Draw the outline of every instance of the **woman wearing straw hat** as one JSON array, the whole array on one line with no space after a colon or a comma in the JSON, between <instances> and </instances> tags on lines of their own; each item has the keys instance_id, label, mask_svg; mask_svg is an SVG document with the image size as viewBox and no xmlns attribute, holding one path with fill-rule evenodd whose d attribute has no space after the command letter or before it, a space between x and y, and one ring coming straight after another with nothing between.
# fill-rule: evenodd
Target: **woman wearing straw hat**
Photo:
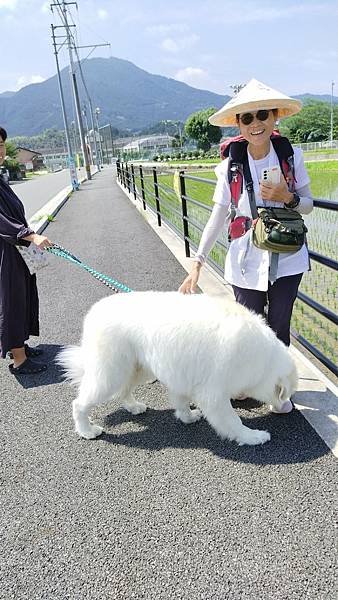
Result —
<instances>
[{"instance_id":1,"label":"woman wearing straw hat","mask_svg":"<svg viewBox=\"0 0 338 600\"><path fill-rule=\"evenodd\" d=\"M295 185L294 192L290 192L285 178L281 175L279 183L262 183L260 174L264 168L279 167L279 161L271 140L271 136L275 128L277 119L290 116L300 111L301 102L285 95L252 78L246 86L223 107L209 118L210 123L221 127L238 125L242 138L247 141L247 158L253 185L256 207L290 208L304 214L311 212L313 205L308 176L304 164L302 152L299 148L294 148L294 157ZM225 268L225 278L233 287L236 301L259 314L266 314L267 321L276 334L286 345L290 345L290 325L293 306L303 273L309 269L309 258L306 243L296 252L278 254L278 262L275 266L275 276L271 278L271 252L260 249L253 245L250 230L242 236L232 240L226 257ZM190 273L179 288L182 293L195 293L201 268L208 254L228 221L231 198L230 186L228 180L228 158L216 167L217 182L213 199L214 203L213 211L203 232L198 250ZM244 184L243 190L238 201L237 214L251 218L250 200ZM281 412L290 412L293 408L291 402L287 401Z\"/></svg>"}]
</instances>

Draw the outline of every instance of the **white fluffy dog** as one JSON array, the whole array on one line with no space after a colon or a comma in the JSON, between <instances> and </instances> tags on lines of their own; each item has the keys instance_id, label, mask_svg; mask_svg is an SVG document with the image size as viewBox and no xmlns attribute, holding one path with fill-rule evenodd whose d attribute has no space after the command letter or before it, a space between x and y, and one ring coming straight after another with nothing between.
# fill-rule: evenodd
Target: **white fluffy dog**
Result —
<instances>
[{"instance_id":1,"label":"white fluffy dog","mask_svg":"<svg viewBox=\"0 0 338 600\"><path fill-rule=\"evenodd\" d=\"M134 400L132 393L135 386L156 378L168 388L170 400L176 411L176 417L185 423L195 422L203 415L221 437L236 441L240 444L262 444L270 439L270 432L251 429L243 425L239 417L233 409L230 400L244 394L279 409L296 389L297 379L295 364L288 350L278 339L262 318L233 302L220 304L204 294L184 295L177 292L134 292L106 297L92 306L85 319L81 346L65 348L59 355L59 362L65 368L67 379L79 385L79 393L73 404L73 416L77 433L88 440L102 434L102 428L90 422L89 414L92 407L110 401L114 396L132 415L146 411L146 405ZM197 408L192 410L189 404L194 404Z\"/></svg>"}]
</instances>

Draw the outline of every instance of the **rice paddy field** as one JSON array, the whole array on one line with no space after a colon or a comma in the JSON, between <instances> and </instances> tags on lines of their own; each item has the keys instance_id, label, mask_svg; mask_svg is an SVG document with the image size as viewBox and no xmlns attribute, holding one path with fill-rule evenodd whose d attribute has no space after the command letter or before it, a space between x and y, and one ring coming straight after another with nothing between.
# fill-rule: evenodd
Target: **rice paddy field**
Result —
<instances>
[{"instance_id":1,"label":"rice paddy field","mask_svg":"<svg viewBox=\"0 0 338 600\"><path fill-rule=\"evenodd\" d=\"M209 217L213 204L212 200L215 178L214 170L206 165L202 168L197 166L196 171L190 169L185 179L186 195L191 199L186 202L189 218L189 235L193 250L198 246L203 228ZM293 310L292 329L312 344L334 363L338 363L338 327L298 299ZM304 219L308 228L308 244L310 249L327 257L338 260L338 212L315 207L310 215L306 215ZM300 291L312 298L335 313L338 313L338 273L312 259L311 270L303 276ZM158 176L158 192L162 218L182 236L183 231L178 172L161 172L160 166ZM311 162L306 164L311 181L311 187L314 198L329 200L338 202L338 160ZM227 242L227 235L224 231L208 257L219 270L223 271ZM156 209L153 179L152 172L144 168L144 187L147 204ZM135 173L135 182L138 193L142 190L137 167ZM189 176L201 178L206 182L189 179Z\"/></svg>"}]
</instances>

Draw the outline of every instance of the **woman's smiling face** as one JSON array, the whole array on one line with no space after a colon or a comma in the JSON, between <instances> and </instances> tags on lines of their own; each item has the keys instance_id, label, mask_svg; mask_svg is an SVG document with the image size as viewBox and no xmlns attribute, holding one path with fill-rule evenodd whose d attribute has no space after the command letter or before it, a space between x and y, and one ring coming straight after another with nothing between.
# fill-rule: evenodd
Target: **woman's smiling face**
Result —
<instances>
[{"instance_id":1,"label":"woman's smiling face","mask_svg":"<svg viewBox=\"0 0 338 600\"><path fill-rule=\"evenodd\" d=\"M270 138L275 126L275 120L277 117L277 111L269 110L270 111L262 110L250 113L240 113L238 119L239 126L241 135L251 144L254 146L264 146L270 143ZM264 118L267 114L267 118ZM250 122L246 124L249 120Z\"/></svg>"}]
</instances>

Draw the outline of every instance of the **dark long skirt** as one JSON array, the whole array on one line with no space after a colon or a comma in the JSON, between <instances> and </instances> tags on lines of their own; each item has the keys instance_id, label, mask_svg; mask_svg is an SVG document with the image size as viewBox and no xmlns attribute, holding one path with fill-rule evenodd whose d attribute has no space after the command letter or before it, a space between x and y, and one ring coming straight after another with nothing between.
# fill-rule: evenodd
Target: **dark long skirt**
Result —
<instances>
[{"instance_id":1,"label":"dark long skirt","mask_svg":"<svg viewBox=\"0 0 338 600\"><path fill-rule=\"evenodd\" d=\"M0 354L4 359L9 349L21 347L30 335L39 335L39 321L38 317L39 309L38 295L35 275L31 275L26 264L17 249L15 245L30 245L23 238L34 232L29 227L25 218L23 205L12 189L0 177Z\"/></svg>"},{"instance_id":2,"label":"dark long skirt","mask_svg":"<svg viewBox=\"0 0 338 600\"><path fill-rule=\"evenodd\" d=\"M39 305L36 281L36 275L31 275L27 267L22 258L14 246L9 246L5 252L1 253L1 239L0 242L0 255L3 259L0 265L0 343L1 355L4 359L9 349L22 347L31 334L35 336L39 335Z\"/></svg>"}]
</instances>

